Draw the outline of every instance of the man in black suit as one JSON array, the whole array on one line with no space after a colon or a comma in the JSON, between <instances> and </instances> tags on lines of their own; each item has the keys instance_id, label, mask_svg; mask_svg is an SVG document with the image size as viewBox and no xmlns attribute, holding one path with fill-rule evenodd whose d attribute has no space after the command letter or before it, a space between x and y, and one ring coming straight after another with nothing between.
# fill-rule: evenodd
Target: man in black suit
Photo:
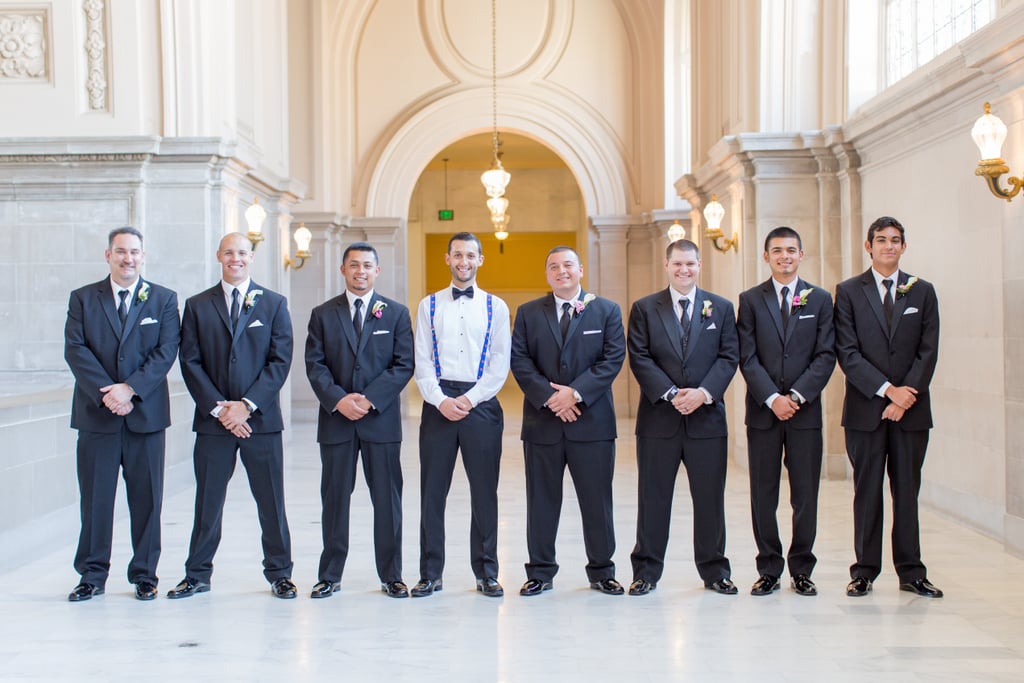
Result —
<instances>
[{"instance_id":1,"label":"man in black suit","mask_svg":"<svg viewBox=\"0 0 1024 683\"><path fill-rule=\"evenodd\" d=\"M905 230L898 220L887 216L877 219L868 230L865 246L873 264L866 272L837 285L835 305L836 350L839 364L847 377L842 423L845 429L847 452L854 471L854 518L856 562L852 565L847 594L854 597L866 596L881 571L884 475L888 472L893 502L893 559L902 590L937 599L944 593L929 582L921 557L917 498L932 419L928 389L937 363L939 331L938 301L932 284L899 270L899 260L906 249Z\"/></svg>"},{"instance_id":2,"label":"man in black suit","mask_svg":"<svg viewBox=\"0 0 1024 683\"><path fill-rule=\"evenodd\" d=\"M283 477L282 417L279 394L290 369L292 354L292 328L285 298L251 281L248 269L253 260L252 244L244 234L230 233L222 239L216 256L222 267L222 282L188 299L183 313L180 357L184 381L196 404L193 426L195 432L194 467L197 485L194 522L184 578L166 597L183 598L210 590L214 555L221 539L222 518L227 486L235 468L237 452L245 466L261 524L264 573L276 598L294 598L297 590L290 579L292 568L290 536L285 512Z\"/></svg>"},{"instance_id":3,"label":"man in black suit","mask_svg":"<svg viewBox=\"0 0 1024 683\"><path fill-rule=\"evenodd\" d=\"M631 555L634 579L629 589L630 595L644 595L655 589L663 571L669 532L673 491L680 460L685 464L694 510L693 535L695 564L706 588L722 594L736 594L725 549L724 497L727 468L727 427L724 394L736 371L739 351L733 305L728 300L696 287L701 264L698 245L686 239L671 243L667 248L665 265L670 287L634 302L628 322L628 343L630 367L643 393L637 413L638 504L637 542Z\"/></svg>"},{"instance_id":4,"label":"man in black suit","mask_svg":"<svg viewBox=\"0 0 1024 683\"><path fill-rule=\"evenodd\" d=\"M512 339L511 370L524 395L522 433L526 468L527 536L530 561L526 564L527 579L519 593L530 597L551 589L558 565L555 559L555 542L561 509L564 469L569 466L580 507L588 562L586 568L591 588L610 595L623 595L623 587L614 579L614 536L612 494L616 430L612 385L625 359L625 342L619 305L581 290L580 281L584 271L577 253L569 247L554 247L546 258L546 276L553 293L523 304L517 312Z\"/></svg>"},{"instance_id":5,"label":"man in black suit","mask_svg":"<svg viewBox=\"0 0 1024 683\"><path fill-rule=\"evenodd\" d=\"M503 589L498 581L497 538L498 525L497 496L504 415L496 395L508 377L511 336L508 308L504 301L476 286L476 272L485 262L479 238L470 233L457 233L450 238L445 260L452 274L452 286L423 298L418 307L415 338L415 380L424 399L419 434L421 480L420 581L410 590L411 597L425 597L441 590L445 555L445 507L457 456L460 450L470 487L471 509L470 554L477 590L487 597L503 597Z\"/></svg>"},{"instance_id":6,"label":"man in black suit","mask_svg":"<svg viewBox=\"0 0 1024 683\"><path fill-rule=\"evenodd\" d=\"M413 341L408 308L375 292L374 283L380 271L378 251L368 243L357 242L345 249L340 269L346 284L346 292L313 309L308 328L305 355L307 375L320 404L318 428L322 467L321 489L323 546L316 584L311 591L311 598L327 598L337 591L348 553L350 500L356 477L356 464L361 452L363 469L374 511L374 542L377 570L383 592L392 598L408 598L408 588L402 580L402 476L400 458L402 431L399 395L413 375Z\"/></svg>"},{"instance_id":7,"label":"man in black suit","mask_svg":"<svg viewBox=\"0 0 1024 683\"><path fill-rule=\"evenodd\" d=\"M740 346L740 370L746 382L746 418L753 531L758 550L757 565L759 576L750 593L756 596L769 595L780 587L779 580L787 559L793 588L799 595L810 596L818 594L811 577L816 560L812 550L816 534L817 508L822 452L822 423L820 395L835 367L832 301L830 294L798 277L797 271L804 254L799 233L785 226L772 229L765 238L764 260L768 263L772 278L740 294L737 326ZM783 461L787 469L791 493L792 517L792 537L787 557L783 558L777 518L780 479Z\"/></svg>"},{"instance_id":8,"label":"man in black suit","mask_svg":"<svg viewBox=\"0 0 1024 683\"><path fill-rule=\"evenodd\" d=\"M78 430L77 461L82 526L74 566L82 579L67 598L74 603L103 594L109 573L115 500L119 470L123 470L130 516L133 556L127 572L139 601L157 597L157 565L161 551L160 520L163 493L165 430L170 424L169 394L166 376L176 357L179 341L179 324L176 293L139 277L145 257L142 234L133 227L123 227L110 231L105 256L111 276L71 292L65 331L65 358L75 378L70 427Z\"/></svg>"}]
</instances>

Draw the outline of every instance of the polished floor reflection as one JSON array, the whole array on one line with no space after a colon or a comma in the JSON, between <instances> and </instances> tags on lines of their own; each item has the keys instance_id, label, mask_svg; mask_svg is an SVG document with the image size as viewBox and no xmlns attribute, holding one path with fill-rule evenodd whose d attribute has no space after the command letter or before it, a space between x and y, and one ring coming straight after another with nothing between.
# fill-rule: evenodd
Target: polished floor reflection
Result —
<instances>
[{"instance_id":1,"label":"polished floor reflection","mask_svg":"<svg viewBox=\"0 0 1024 683\"><path fill-rule=\"evenodd\" d=\"M654 593L644 597L609 597L588 589L578 513L568 478L558 550L561 567L553 591L531 598L518 597L526 554L522 452L515 418L507 423L501 482L500 578L508 595L491 600L476 593L468 561L468 491L461 468L456 475L448 505L448 558L443 592L427 598L396 600L381 595L373 567L370 504L361 479L353 499L353 545L340 592L325 600L309 600L320 548L319 463L312 425L296 425L287 447L287 497L299 598L290 602L273 598L260 572L259 535L254 505L239 467L232 482L225 513L224 540L216 559L212 592L177 602L162 597L182 576L194 501L190 490L165 501L160 599L146 603L136 601L123 575L127 562L127 519L117 521L112 574L106 595L78 605L64 599L77 580L71 565L77 529L67 529L67 543L40 560L1 574L5 589L0 596L0 680L154 680L539 681L812 681L1019 681L1024 664L1024 561L1007 554L1000 544L928 511L922 511L922 541L931 579L948 597L932 601L900 592L889 565L868 598L850 599L844 593L852 550L850 482L825 482L822 488L816 579L820 595L802 598L787 588L765 598L747 594L755 576L745 471L733 467L728 483L728 550L740 596L725 597L704 590L692 564L690 505L683 479L679 479L666 575ZM622 420L615 488L618 578L627 585L636 511L636 477L631 424ZM404 570L408 584L416 582L419 490L414 424L406 424Z\"/></svg>"}]
</instances>

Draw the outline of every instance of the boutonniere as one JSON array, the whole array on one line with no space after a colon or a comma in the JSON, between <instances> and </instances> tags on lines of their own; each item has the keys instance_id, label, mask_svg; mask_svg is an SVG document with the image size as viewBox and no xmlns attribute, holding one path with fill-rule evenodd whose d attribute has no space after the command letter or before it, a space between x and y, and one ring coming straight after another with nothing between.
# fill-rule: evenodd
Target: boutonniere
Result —
<instances>
[{"instance_id":1,"label":"boutonniere","mask_svg":"<svg viewBox=\"0 0 1024 683\"><path fill-rule=\"evenodd\" d=\"M596 295L592 293L588 293L583 297L582 301L578 300L574 303L575 314L578 316L583 313L585 309L590 303L596 299Z\"/></svg>"},{"instance_id":2,"label":"boutonniere","mask_svg":"<svg viewBox=\"0 0 1024 683\"><path fill-rule=\"evenodd\" d=\"M373 306L370 313L375 318L379 319L382 317L384 309L387 307L387 303L381 301L377 301Z\"/></svg>"},{"instance_id":3,"label":"boutonniere","mask_svg":"<svg viewBox=\"0 0 1024 683\"><path fill-rule=\"evenodd\" d=\"M900 298L907 295L911 289L917 282L920 279L916 276L912 276L907 280L905 284L897 286L896 290L897 292L897 297Z\"/></svg>"},{"instance_id":4,"label":"boutonniere","mask_svg":"<svg viewBox=\"0 0 1024 683\"><path fill-rule=\"evenodd\" d=\"M255 290L250 290L246 295L244 301L244 308L247 312L251 310L258 300L258 297L263 295L263 289L257 289Z\"/></svg>"},{"instance_id":5,"label":"boutonniere","mask_svg":"<svg viewBox=\"0 0 1024 683\"><path fill-rule=\"evenodd\" d=\"M813 290L813 288L807 288L801 291L792 299L792 309L796 309L804 307L807 303L809 295Z\"/></svg>"},{"instance_id":6,"label":"boutonniere","mask_svg":"<svg viewBox=\"0 0 1024 683\"><path fill-rule=\"evenodd\" d=\"M714 311L713 309L713 305L711 300L705 299L703 305L701 312L701 319L706 320L712 316Z\"/></svg>"},{"instance_id":7,"label":"boutonniere","mask_svg":"<svg viewBox=\"0 0 1024 683\"><path fill-rule=\"evenodd\" d=\"M147 282L143 282L140 287L138 291L136 296L137 302L142 303L146 301L149 296L150 286Z\"/></svg>"}]
</instances>

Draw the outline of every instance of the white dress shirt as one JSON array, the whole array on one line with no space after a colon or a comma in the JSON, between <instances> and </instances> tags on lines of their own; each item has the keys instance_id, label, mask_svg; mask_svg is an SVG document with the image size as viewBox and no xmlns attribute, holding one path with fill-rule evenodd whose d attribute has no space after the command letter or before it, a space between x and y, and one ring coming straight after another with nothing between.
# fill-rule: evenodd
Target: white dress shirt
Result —
<instances>
[{"instance_id":1,"label":"white dress shirt","mask_svg":"<svg viewBox=\"0 0 1024 683\"><path fill-rule=\"evenodd\" d=\"M880 300L884 302L887 291L892 295L894 303L897 295L896 289L898 285L900 272L898 269L889 276L884 276L872 267L871 271L876 283L876 287ZM892 385L887 379L879 388L876 392L876 395L884 398L887 390ZM886 278L892 281L891 289L887 290L883 283Z\"/></svg>"},{"instance_id":2,"label":"white dress shirt","mask_svg":"<svg viewBox=\"0 0 1024 683\"><path fill-rule=\"evenodd\" d=\"M689 293L685 294L670 286L669 291L672 298L672 303L676 318L682 322L683 309L679 302L680 299L685 299L689 301L688 307L686 311L687 320L692 322L693 317L696 306L696 296L697 286L692 287ZM705 395L705 404L709 404L713 403L713 398L709 391L703 387L698 387ZM674 395L673 390L677 390L677 387L673 386L661 397L665 400L670 400Z\"/></svg>"},{"instance_id":3,"label":"white dress shirt","mask_svg":"<svg viewBox=\"0 0 1024 683\"><path fill-rule=\"evenodd\" d=\"M775 289L776 297L780 311L783 304L782 295L782 288L787 287L786 303L791 309L794 296L799 293L795 290L798 287L799 279L795 277L790 283L784 284L779 282L773 276L772 283ZM775 400L781 395L775 391L765 400L765 404L770 410ZM797 402L800 406L807 401L797 390L791 390L790 394L795 394L799 400Z\"/></svg>"},{"instance_id":4,"label":"white dress shirt","mask_svg":"<svg viewBox=\"0 0 1024 683\"><path fill-rule=\"evenodd\" d=\"M346 288L346 296L354 326L355 324L355 314L356 316L355 301L360 298L363 302L361 309L362 322L365 326L367 316L370 312L369 308L371 300L375 291L371 289L368 293L362 296L355 294Z\"/></svg>"},{"instance_id":5,"label":"white dress shirt","mask_svg":"<svg viewBox=\"0 0 1024 683\"><path fill-rule=\"evenodd\" d=\"M224 293L227 310L230 316L232 301L232 291L237 288L239 292L239 299L240 313L245 302L244 300L249 288L251 285L251 278L247 278L245 281L237 285L230 284L222 280L221 285Z\"/></svg>"},{"instance_id":6,"label":"white dress shirt","mask_svg":"<svg viewBox=\"0 0 1024 683\"><path fill-rule=\"evenodd\" d=\"M463 382L477 382L465 395L473 406L494 397L505 383L510 369L511 334L509 309L502 299L492 295L492 312L491 333L482 376L478 380L477 375L487 327L487 293L475 284L473 299L464 296L454 301L450 286L436 293L434 324L442 379ZM435 371L430 318L430 296L421 300L418 308L415 330L415 381L424 400L438 408L446 397L441 388Z\"/></svg>"},{"instance_id":7,"label":"white dress shirt","mask_svg":"<svg viewBox=\"0 0 1024 683\"><path fill-rule=\"evenodd\" d=\"M563 304L568 303L570 304L570 320L575 311L575 303L579 300L579 296L582 290L580 286L572 298L568 299L564 299L552 293L554 298L558 323L559 321L560 324L563 316Z\"/></svg>"},{"instance_id":8,"label":"white dress shirt","mask_svg":"<svg viewBox=\"0 0 1024 683\"><path fill-rule=\"evenodd\" d=\"M112 278L109 280L114 298L115 309L120 307L121 300L118 293L123 290L128 290L128 295L125 296L124 302L126 315L134 301L134 293L139 283L139 278L137 277L134 282L126 287L117 284Z\"/></svg>"}]
</instances>

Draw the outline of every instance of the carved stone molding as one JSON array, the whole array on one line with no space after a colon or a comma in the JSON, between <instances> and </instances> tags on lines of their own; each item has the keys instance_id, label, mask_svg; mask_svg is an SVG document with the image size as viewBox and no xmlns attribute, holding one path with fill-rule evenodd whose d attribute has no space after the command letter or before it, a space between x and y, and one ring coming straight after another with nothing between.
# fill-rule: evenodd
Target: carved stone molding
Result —
<instances>
[{"instance_id":1,"label":"carved stone molding","mask_svg":"<svg viewBox=\"0 0 1024 683\"><path fill-rule=\"evenodd\" d=\"M86 17L86 40L85 47L87 58L87 74L86 87L88 96L90 110L107 110L107 70L106 47L106 24L104 16L104 0L84 0L83 7Z\"/></svg>"},{"instance_id":2,"label":"carved stone molding","mask_svg":"<svg viewBox=\"0 0 1024 683\"><path fill-rule=\"evenodd\" d=\"M20 81L45 81L49 79L48 67L49 61L47 51L49 47L46 38L49 18L47 8L36 9L10 10L0 13L0 82L5 80Z\"/></svg>"},{"instance_id":3,"label":"carved stone molding","mask_svg":"<svg viewBox=\"0 0 1024 683\"><path fill-rule=\"evenodd\" d=\"M142 162L151 158L152 154L127 154L68 154L46 155L0 155L0 164L42 164L88 162Z\"/></svg>"}]
</instances>

